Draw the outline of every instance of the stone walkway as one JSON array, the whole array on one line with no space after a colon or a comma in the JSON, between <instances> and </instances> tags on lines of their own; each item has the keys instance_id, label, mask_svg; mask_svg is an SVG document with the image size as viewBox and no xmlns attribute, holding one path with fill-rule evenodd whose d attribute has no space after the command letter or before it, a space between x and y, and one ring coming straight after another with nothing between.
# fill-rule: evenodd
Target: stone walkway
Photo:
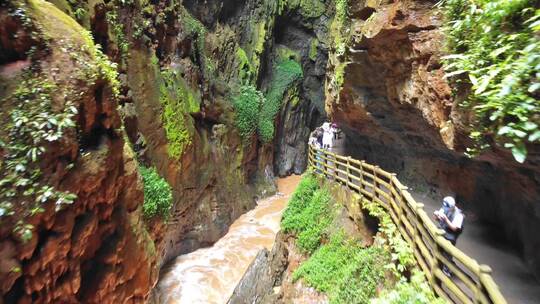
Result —
<instances>
[{"instance_id":1,"label":"stone walkway","mask_svg":"<svg viewBox=\"0 0 540 304\"><path fill-rule=\"evenodd\" d=\"M468 215L465 220L464 230L457 243L457 247L480 263L489 265L493 270L493 276L501 291L505 297L509 304L536 304L540 303L540 284L528 270L527 267L517 251L500 238L500 233L497 228L484 225L472 215ZM430 214L441 206L442 198L434 198L425 193L409 187L410 192L416 201L424 203L426 212ZM336 142L335 146L330 151L342 155L360 159L355 155L355 151L346 151L342 142L347 139L343 138Z\"/></svg>"}]
</instances>

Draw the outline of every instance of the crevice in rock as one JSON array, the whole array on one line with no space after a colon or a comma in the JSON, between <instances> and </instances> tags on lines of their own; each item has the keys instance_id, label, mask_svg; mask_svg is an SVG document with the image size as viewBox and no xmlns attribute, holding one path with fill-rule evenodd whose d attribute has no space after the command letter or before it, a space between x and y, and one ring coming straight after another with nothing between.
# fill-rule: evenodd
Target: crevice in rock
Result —
<instances>
[{"instance_id":1,"label":"crevice in rock","mask_svg":"<svg viewBox=\"0 0 540 304\"><path fill-rule=\"evenodd\" d=\"M359 11L352 16L354 18L360 19L365 21L366 20L373 15L376 11L376 9L371 7L365 7Z\"/></svg>"},{"instance_id":2,"label":"crevice in rock","mask_svg":"<svg viewBox=\"0 0 540 304\"><path fill-rule=\"evenodd\" d=\"M91 22L91 33L94 39L94 43L101 45L102 50L106 55L108 52L109 43L108 30L108 23L106 20L106 15L107 11L106 7L104 3L100 3L95 5L94 10L95 8L95 14Z\"/></svg>"},{"instance_id":3,"label":"crevice in rock","mask_svg":"<svg viewBox=\"0 0 540 304\"><path fill-rule=\"evenodd\" d=\"M8 64L27 59L29 50L35 42L29 31L25 30L21 20L8 11L8 9L4 7L0 7L0 25L0 67Z\"/></svg>"}]
</instances>

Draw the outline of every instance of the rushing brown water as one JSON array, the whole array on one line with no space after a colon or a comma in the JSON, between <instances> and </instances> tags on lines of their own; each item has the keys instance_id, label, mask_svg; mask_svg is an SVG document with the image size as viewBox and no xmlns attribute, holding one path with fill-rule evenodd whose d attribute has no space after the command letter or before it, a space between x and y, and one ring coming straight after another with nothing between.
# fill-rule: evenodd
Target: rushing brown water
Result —
<instances>
[{"instance_id":1,"label":"rushing brown water","mask_svg":"<svg viewBox=\"0 0 540 304\"><path fill-rule=\"evenodd\" d=\"M248 267L262 248L271 249L274 243L276 234L279 230L282 213L290 196L300 180L300 176L292 176L278 180L278 189L280 193L269 198L259 201L257 207L238 218L231 226L227 234L215 243L212 247L200 249L191 253L177 257L169 268L167 267L156 288L156 300L160 303L226 303Z\"/></svg>"}]
</instances>

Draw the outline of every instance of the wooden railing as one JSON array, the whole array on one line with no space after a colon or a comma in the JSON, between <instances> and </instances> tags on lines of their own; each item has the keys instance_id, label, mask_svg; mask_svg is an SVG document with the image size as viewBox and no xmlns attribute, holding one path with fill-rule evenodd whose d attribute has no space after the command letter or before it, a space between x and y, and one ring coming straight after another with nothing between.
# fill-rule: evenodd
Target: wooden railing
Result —
<instances>
[{"instance_id":1,"label":"wooden railing","mask_svg":"<svg viewBox=\"0 0 540 304\"><path fill-rule=\"evenodd\" d=\"M396 174L387 172L376 166L324 150L310 147L309 152L309 165L314 169L314 173L336 181L359 193L366 199L379 204L388 212L403 237L412 247L419 266L425 274L429 283L438 296L454 303L483 303L506 304L505 300L491 275L491 268L486 265L481 265L454 246L443 237L444 231L438 228L423 209L423 204L416 202L403 184L397 179ZM447 266L453 274L452 278L447 277L442 271L443 264Z\"/></svg>"}]
</instances>

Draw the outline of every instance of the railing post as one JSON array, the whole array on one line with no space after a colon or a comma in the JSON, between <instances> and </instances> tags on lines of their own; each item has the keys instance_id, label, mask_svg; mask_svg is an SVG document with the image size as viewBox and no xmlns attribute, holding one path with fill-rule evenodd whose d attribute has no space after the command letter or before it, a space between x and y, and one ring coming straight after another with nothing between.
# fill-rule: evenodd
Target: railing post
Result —
<instances>
[{"instance_id":1,"label":"railing post","mask_svg":"<svg viewBox=\"0 0 540 304\"><path fill-rule=\"evenodd\" d=\"M359 185L361 189L365 190L364 183L364 165L365 161L361 160L363 161L360 161L360 171L359 175L360 179L360 185Z\"/></svg>"},{"instance_id":2,"label":"railing post","mask_svg":"<svg viewBox=\"0 0 540 304\"><path fill-rule=\"evenodd\" d=\"M338 167L337 163L336 154L332 152L330 152L331 154L331 159L333 159L333 165L332 163L333 168L332 170L332 174L334 181L339 182L338 178L337 165Z\"/></svg>"},{"instance_id":3,"label":"railing post","mask_svg":"<svg viewBox=\"0 0 540 304\"><path fill-rule=\"evenodd\" d=\"M351 169L350 171L351 161L350 163L351 158L352 157L348 156L346 161L347 163L346 167L347 177L347 182L348 186L352 185L353 184L350 175L351 177Z\"/></svg>"},{"instance_id":4,"label":"railing post","mask_svg":"<svg viewBox=\"0 0 540 304\"><path fill-rule=\"evenodd\" d=\"M327 179L329 179L330 176L329 171L329 163L328 161L329 155L327 150L323 150L324 152L324 174Z\"/></svg>"},{"instance_id":5,"label":"railing post","mask_svg":"<svg viewBox=\"0 0 540 304\"><path fill-rule=\"evenodd\" d=\"M437 285L437 280L435 274L436 270L439 269L439 257L441 254L440 249L438 244L438 240L439 238L443 238L444 233L445 232L439 229L435 231L435 236L433 240L434 241L433 246L433 258L431 262L431 268L430 279L429 279L432 286L439 285L438 283Z\"/></svg>"},{"instance_id":6,"label":"railing post","mask_svg":"<svg viewBox=\"0 0 540 304\"><path fill-rule=\"evenodd\" d=\"M308 167L313 167L312 158L312 146L310 145L308 145Z\"/></svg>"},{"instance_id":7,"label":"railing post","mask_svg":"<svg viewBox=\"0 0 540 304\"><path fill-rule=\"evenodd\" d=\"M418 249L420 252L420 248L419 246L416 242L423 242L423 241L420 236L420 240L419 238L420 232L419 234L419 230L418 226L420 221L418 217L419 211L420 213L423 209L424 205L423 203L417 203L417 205L415 209L414 210L415 214L414 215L414 223L412 223L413 225L414 230L413 232L413 236L415 244L414 245L414 246L419 248Z\"/></svg>"},{"instance_id":8,"label":"railing post","mask_svg":"<svg viewBox=\"0 0 540 304\"><path fill-rule=\"evenodd\" d=\"M373 182L373 190L372 188L373 194L373 202L375 202L375 198L379 198L379 196L377 190L379 188L378 181L378 175L377 175L379 168L380 167L375 165L373 171L373 177L374 175Z\"/></svg>"},{"instance_id":9,"label":"railing post","mask_svg":"<svg viewBox=\"0 0 540 304\"><path fill-rule=\"evenodd\" d=\"M487 265L479 265L478 274L477 272L478 280L476 283L476 289L475 294L474 303L482 303L481 300L481 296L483 292L482 277L484 275L489 275L492 271L492 269Z\"/></svg>"}]
</instances>

